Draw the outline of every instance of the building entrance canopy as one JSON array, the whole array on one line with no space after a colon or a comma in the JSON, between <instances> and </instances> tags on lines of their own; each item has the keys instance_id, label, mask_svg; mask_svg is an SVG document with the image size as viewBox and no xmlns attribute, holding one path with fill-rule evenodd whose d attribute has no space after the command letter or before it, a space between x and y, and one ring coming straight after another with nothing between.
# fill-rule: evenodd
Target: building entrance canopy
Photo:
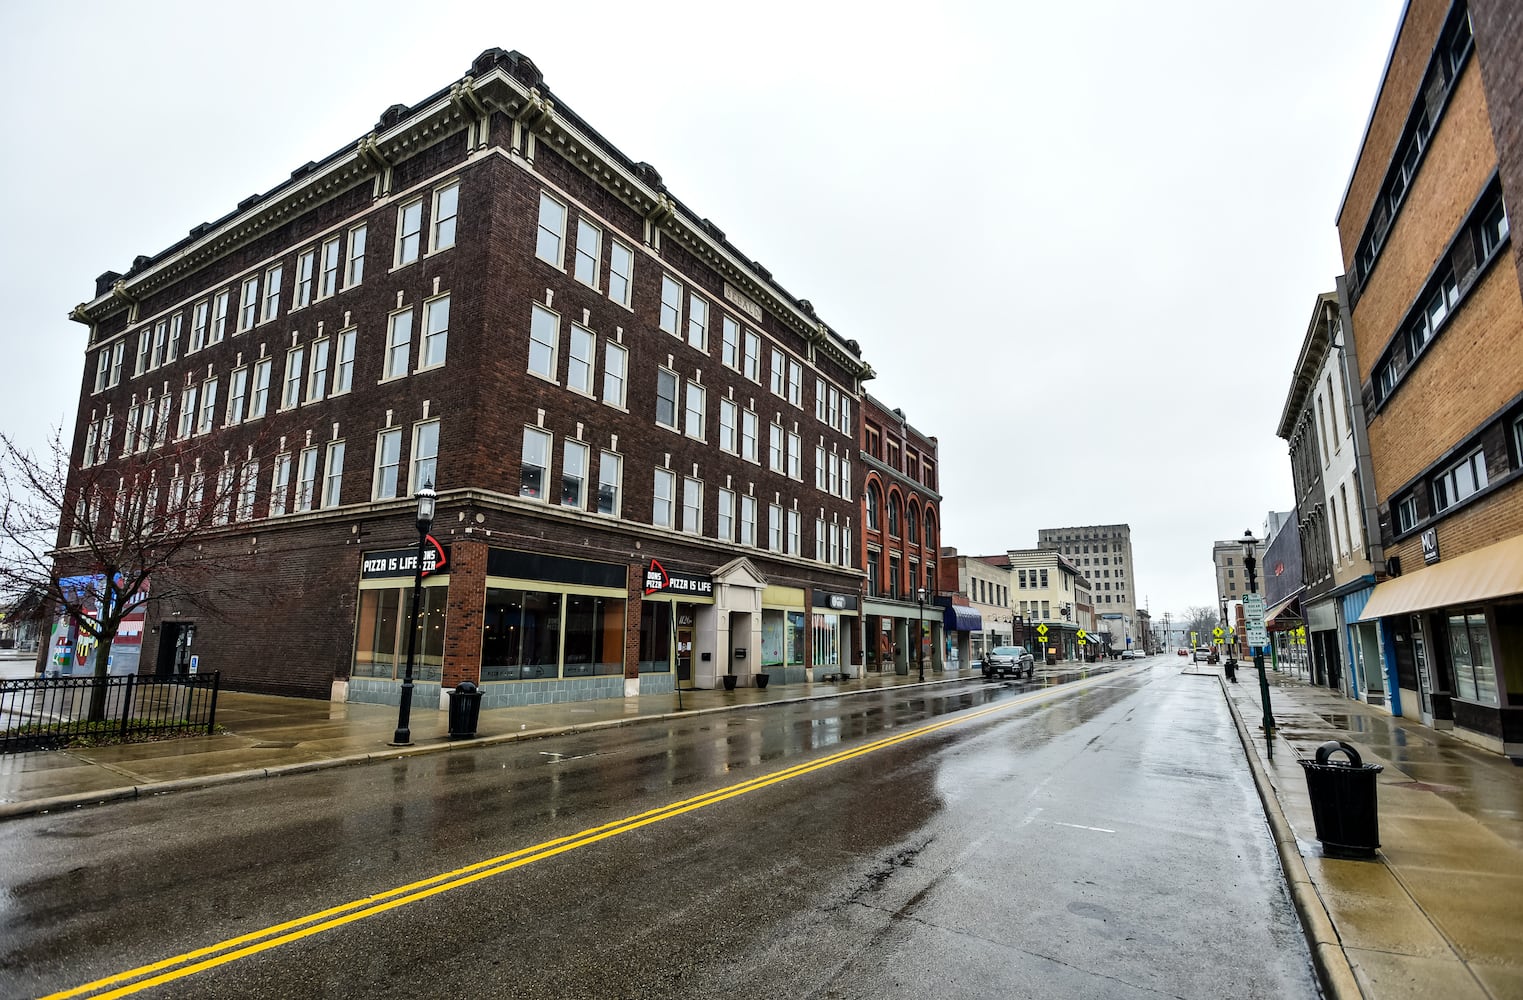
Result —
<instances>
[{"instance_id":1,"label":"building entrance canopy","mask_svg":"<svg viewBox=\"0 0 1523 1000\"><path fill-rule=\"evenodd\" d=\"M1523 534L1378 584L1360 616L1359 621L1374 621L1387 616L1490 600L1523 593Z\"/></svg>"}]
</instances>

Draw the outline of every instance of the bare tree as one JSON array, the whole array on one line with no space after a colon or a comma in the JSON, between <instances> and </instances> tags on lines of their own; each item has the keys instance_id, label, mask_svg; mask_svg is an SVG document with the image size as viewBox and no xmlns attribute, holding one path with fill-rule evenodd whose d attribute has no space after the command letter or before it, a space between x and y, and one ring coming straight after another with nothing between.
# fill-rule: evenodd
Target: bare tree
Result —
<instances>
[{"instance_id":1,"label":"bare tree","mask_svg":"<svg viewBox=\"0 0 1523 1000\"><path fill-rule=\"evenodd\" d=\"M233 548L216 542L229 524L250 518L259 463L252 443L236 454L194 436L169 441L168 406L150 406L145 414L135 405L128 411L125 434L112 435L111 417L90 426L80 466L72 469L71 453L56 427L41 452L29 451L8 434L0 433L0 600L40 593L56 615L66 618L94 643L94 676L105 678L112 647L126 618L147 601L169 601L209 610ZM104 689L99 687L90 718L101 718L104 711ZM113 457L110 444L119 438L123 454Z\"/></svg>"},{"instance_id":2,"label":"bare tree","mask_svg":"<svg viewBox=\"0 0 1523 1000\"><path fill-rule=\"evenodd\" d=\"M1206 606L1193 606L1185 610L1183 626L1187 631L1195 632L1194 643L1198 645L1208 643L1213 629L1219 624L1220 618L1219 608Z\"/></svg>"}]
</instances>

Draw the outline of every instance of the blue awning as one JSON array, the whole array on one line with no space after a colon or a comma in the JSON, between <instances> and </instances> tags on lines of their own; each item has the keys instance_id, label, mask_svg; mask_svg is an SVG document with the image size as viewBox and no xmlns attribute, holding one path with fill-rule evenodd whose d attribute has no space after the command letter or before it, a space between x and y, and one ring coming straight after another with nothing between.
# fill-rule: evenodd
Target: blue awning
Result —
<instances>
[{"instance_id":1,"label":"blue awning","mask_svg":"<svg viewBox=\"0 0 1523 1000\"><path fill-rule=\"evenodd\" d=\"M944 610L944 629L948 631L976 632L982 630L982 622L980 614L976 611L970 608L954 605L949 605Z\"/></svg>"}]
</instances>

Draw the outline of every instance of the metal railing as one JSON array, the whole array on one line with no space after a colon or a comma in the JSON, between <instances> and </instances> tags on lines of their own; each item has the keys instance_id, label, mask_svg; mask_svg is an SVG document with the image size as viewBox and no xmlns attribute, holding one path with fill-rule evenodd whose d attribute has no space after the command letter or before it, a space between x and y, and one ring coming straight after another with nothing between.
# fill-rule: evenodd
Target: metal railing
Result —
<instances>
[{"instance_id":1,"label":"metal railing","mask_svg":"<svg viewBox=\"0 0 1523 1000\"><path fill-rule=\"evenodd\" d=\"M77 739L93 736L112 741L127 741L140 736L213 734L220 672L159 678L131 675L100 678L44 678L0 680L0 754L60 748Z\"/></svg>"}]
</instances>

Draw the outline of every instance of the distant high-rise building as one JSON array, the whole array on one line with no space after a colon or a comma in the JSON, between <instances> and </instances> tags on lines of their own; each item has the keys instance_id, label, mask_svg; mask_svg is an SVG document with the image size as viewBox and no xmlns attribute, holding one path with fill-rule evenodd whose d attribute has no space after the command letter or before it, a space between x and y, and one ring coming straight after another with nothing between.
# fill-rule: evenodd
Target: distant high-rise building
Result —
<instances>
[{"instance_id":1,"label":"distant high-rise building","mask_svg":"<svg viewBox=\"0 0 1523 1000\"><path fill-rule=\"evenodd\" d=\"M1110 633L1115 648L1126 648L1127 639L1138 639L1135 582L1129 524L1110 524L1038 529L1038 548L1056 550L1068 559L1089 582L1097 628Z\"/></svg>"}]
</instances>

